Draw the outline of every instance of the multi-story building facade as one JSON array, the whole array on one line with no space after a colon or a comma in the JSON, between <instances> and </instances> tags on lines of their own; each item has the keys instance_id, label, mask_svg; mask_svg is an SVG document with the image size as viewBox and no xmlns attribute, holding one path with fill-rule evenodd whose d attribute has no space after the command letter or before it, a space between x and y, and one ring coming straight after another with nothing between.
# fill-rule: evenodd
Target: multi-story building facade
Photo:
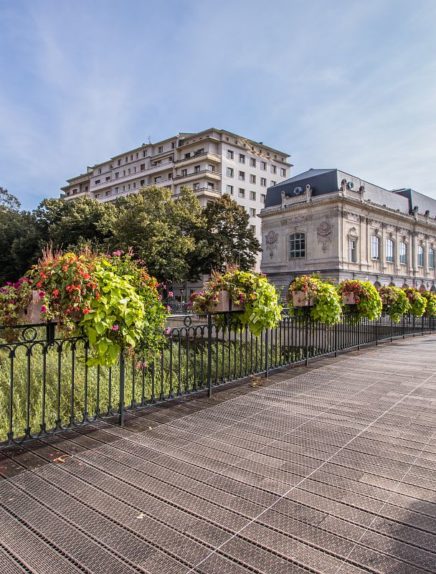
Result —
<instances>
[{"instance_id":1,"label":"multi-story building facade","mask_svg":"<svg viewBox=\"0 0 436 574\"><path fill-rule=\"evenodd\" d=\"M369 280L378 285L388 284L413 286L423 289L435 290L436 272L436 200L410 189L388 190L336 169L328 170L312 169L268 189L265 207L260 216L262 220L263 250L261 268L278 287L286 288L295 276L308 273L318 273L322 276L338 281L350 278Z\"/></svg>"},{"instance_id":2,"label":"multi-story building facade","mask_svg":"<svg viewBox=\"0 0 436 574\"><path fill-rule=\"evenodd\" d=\"M113 157L106 161L87 168L85 173L67 180L69 184L62 188L63 196L67 201L86 195L103 202L137 192L143 187L155 185L169 188L176 198L183 186L193 188L203 206L223 194L229 194L235 201L246 209L250 217L250 223L261 241L261 224L258 214L265 204L267 188L279 183L289 177L290 164L286 153L227 131L212 128L198 133L183 133L153 144L143 144L139 147Z\"/></svg>"}]
</instances>

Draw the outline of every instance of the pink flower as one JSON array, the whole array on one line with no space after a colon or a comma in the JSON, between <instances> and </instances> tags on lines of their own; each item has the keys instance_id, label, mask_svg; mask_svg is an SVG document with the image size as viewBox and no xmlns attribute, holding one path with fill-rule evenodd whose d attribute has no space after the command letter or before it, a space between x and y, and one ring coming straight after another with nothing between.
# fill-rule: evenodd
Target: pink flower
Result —
<instances>
[{"instance_id":1,"label":"pink flower","mask_svg":"<svg viewBox=\"0 0 436 574\"><path fill-rule=\"evenodd\" d=\"M166 336L167 335L170 335L172 333L172 329L170 328L166 328L164 332Z\"/></svg>"},{"instance_id":2,"label":"pink flower","mask_svg":"<svg viewBox=\"0 0 436 574\"><path fill-rule=\"evenodd\" d=\"M168 313L170 313L172 309L171 308L169 305L166 307Z\"/></svg>"},{"instance_id":3,"label":"pink flower","mask_svg":"<svg viewBox=\"0 0 436 574\"><path fill-rule=\"evenodd\" d=\"M118 331L119 329L119 325L115 324L114 324L111 329L113 331Z\"/></svg>"},{"instance_id":4,"label":"pink flower","mask_svg":"<svg viewBox=\"0 0 436 574\"><path fill-rule=\"evenodd\" d=\"M174 295L173 291L169 291L168 293L168 297L173 298L174 296Z\"/></svg>"},{"instance_id":5,"label":"pink flower","mask_svg":"<svg viewBox=\"0 0 436 574\"><path fill-rule=\"evenodd\" d=\"M42 298L40 299L44 298L45 294L45 293L44 291L40 291L39 294L39 298Z\"/></svg>"},{"instance_id":6,"label":"pink flower","mask_svg":"<svg viewBox=\"0 0 436 574\"><path fill-rule=\"evenodd\" d=\"M47 309L45 305L44 305L42 306L41 307L41 313L46 313L47 311Z\"/></svg>"},{"instance_id":7,"label":"pink flower","mask_svg":"<svg viewBox=\"0 0 436 574\"><path fill-rule=\"evenodd\" d=\"M116 257L120 257L123 253L123 251L119 250L117 250L113 252L112 255Z\"/></svg>"}]
</instances>

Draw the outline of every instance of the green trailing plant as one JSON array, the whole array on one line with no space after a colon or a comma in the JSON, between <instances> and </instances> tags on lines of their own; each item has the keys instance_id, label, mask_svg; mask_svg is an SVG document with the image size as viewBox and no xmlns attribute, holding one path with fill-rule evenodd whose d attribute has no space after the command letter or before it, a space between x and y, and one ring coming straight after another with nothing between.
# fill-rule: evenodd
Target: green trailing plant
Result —
<instances>
[{"instance_id":1,"label":"green trailing plant","mask_svg":"<svg viewBox=\"0 0 436 574\"><path fill-rule=\"evenodd\" d=\"M425 298L426 300L426 306L425 315L428 317L435 317L436 315L436 294L432 292L428 291L426 291L421 293L421 296Z\"/></svg>"},{"instance_id":2,"label":"green trailing plant","mask_svg":"<svg viewBox=\"0 0 436 574\"><path fill-rule=\"evenodd\" d=\"M404 291L408 299L410 306L410 312L413 316L418 317L422 316L426 310L427 300L417 289L413 288L405 288Z\"/></svg>"},{"instance_id":3,"label":"green trailing plant","mask_svg":"<svg viewBox=\"0 0 436 574\"><path fill-rule=\"evenodd\" d=\"M288 293L288 299L292 304L292 295L296 292L303 292L305 295L305 300L311 303L310 310L310 315L313 320L328 325L336 324L340 321L342 314L342 309L339 296L335 286L314 276L299 276L291 283ZM291 306L291 313L295 314L297 311Z\"/></svg>"},{"instance_id":4,"label":"green trailing plant","mask_svg":"<svg viewBox=\"0 0 436 574\"><path fill-rule=\"evenodd\" d=\"M383 304L380 296L373 284L368 281L352 280L345 280L339 284L338 291L341 297L350 295L354 296L355 304L343 306L348 309L350 320L358 321L364 318L371 320L375 320L379 318L382 312Z\"/></svg>"},{"instance_id":5,"label":"green trailing plant","mask_svg":"<svg viewBox=\"0 0 436 574\"><path fill-rule=\"evenodd\" d=\"M247 326L251 333L257 336L264 330L275 327L280 321L282 308L279 302L277 292L274 286L268 282L267 278L261 274L240 270L236 268L232 268L224 274L214 273L204 290L192 294L190 303L193 311L199 314L205 314L213 310L219 300L219 292L227 291L233 306L243 308L239 314L232 314L230 318L216 317L215 321L219 324L224 323L226 319L234 329L239 329Z\"/></svg>"},{"instance_id":6,"label":"green trailing plant","mask_svg":"<svg viewBox=\"0 0 436 574\"><path fill-rule=\"evenodd\" d=\"M393 322L397 323L401 320L402 316L410 312L411 307L407 296L401 288L393 286L382 286L379 290L379 294L382 300L383 306L383 311L391 318Z\"/></svg>"}]
</instances>

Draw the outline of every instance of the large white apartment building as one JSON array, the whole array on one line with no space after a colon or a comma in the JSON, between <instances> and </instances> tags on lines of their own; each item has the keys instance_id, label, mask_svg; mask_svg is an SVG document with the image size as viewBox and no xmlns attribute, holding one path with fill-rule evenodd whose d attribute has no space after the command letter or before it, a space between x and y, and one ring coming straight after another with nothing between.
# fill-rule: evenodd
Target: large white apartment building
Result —
<instances>
[{"instance_id":1,"label":"large white apartment building","mask_svg":"<svg viewBox=\"0 0 436 574\"><path fill-rule=\"evenodd\" d=\"M235 201L246 209L250 217L250 224L255 230L257 238L261 241L261 222L257 215L264 207L267 188L288 179L291 166L286 153L225 130L211 128L197 133L182 133L156 143L143 144L139 147L115 156L106 161L87 168L85 173L67 180L69 184L62 188L62 197L69 200L87 195L100 201L112 201L119 197L134 193L146 186L155 185L170 188L175 198L183 186L192 188L203 205L223 194L229 194Z\"/></svg>"}]
</instances>

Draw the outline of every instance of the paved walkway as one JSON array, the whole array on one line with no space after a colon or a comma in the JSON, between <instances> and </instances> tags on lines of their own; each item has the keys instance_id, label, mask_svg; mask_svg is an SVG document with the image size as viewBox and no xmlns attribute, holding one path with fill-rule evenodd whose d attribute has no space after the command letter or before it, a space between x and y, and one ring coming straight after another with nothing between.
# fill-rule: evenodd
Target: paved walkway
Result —
<instances>
[{"instance_id":1,"label":"paved walkway","mask_svg":"<svg viewBox=\"0 0 436 574\"><path fill-rule=\"evenodd\" d=\"M130 419L125 430L103 424L36 444L30 449L1 456L0 467L0 573L34 572L40 574L88 573L123 574L136 572L159 574L241 574L251 572L267 574L319 573L352 574L368 572L406 574L436 572L436 337L421 337L316 362L309 369L299 368L216 394L212 401L205 398L153 409Z\"/></svg>"}]
</instances>

